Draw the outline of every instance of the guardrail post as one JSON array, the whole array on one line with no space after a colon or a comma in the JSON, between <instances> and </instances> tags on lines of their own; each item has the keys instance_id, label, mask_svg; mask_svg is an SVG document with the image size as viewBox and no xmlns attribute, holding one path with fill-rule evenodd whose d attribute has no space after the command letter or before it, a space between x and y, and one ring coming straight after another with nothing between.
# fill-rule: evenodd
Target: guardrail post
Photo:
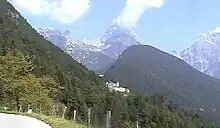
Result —
<instances>
[{"instance_id":1,"label":"guardrail post","mask_svg":"<svg viewBox=\"0 0 220 128\"><path fill-rule=\"evenodd\" d=\"M91 109L88 109L88 128L90 128L91 116Z\"/></svg>"},{"instance_id":2,"label":"guardrail post","mask_svg":"<svg viewBox=\"0 0 220 128\"><path fill-rule=\"evenodd\" d=\"M62 117L64 120L65 113L67 109L67 107L65 105L63 112Z\"/></svg>"},{"instance_id":3,"label":"guardrail post","mask_svg":"<svg viewBox=\"0 0 220 128\"><path fill-rule=\"evenodd\" d=\"M74 110L74 116L73 119L75 123L76 120L76 110Z\"/></svg>"},{"instance_id":4,"label":"guardrail post","mask_svg":"<svg viewBox=\"0 0 220 128\"><path fill-rule=\"evenodd\" d=\"M106 124L106 128L110 128L110 124L112 123L110 123L111 117L111 111L107 111L107 115Z\"/></svg>"}]
</instances>

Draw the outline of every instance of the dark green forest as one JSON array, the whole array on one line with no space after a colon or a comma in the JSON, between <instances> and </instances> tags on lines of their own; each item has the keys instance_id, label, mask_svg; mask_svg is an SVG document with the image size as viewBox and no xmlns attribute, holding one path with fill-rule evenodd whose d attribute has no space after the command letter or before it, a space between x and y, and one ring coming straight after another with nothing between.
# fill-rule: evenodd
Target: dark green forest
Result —
<instances>
[{"instance_id":1,"label":"dark green forest","mask_svg":"<svg viewBox=\"0 0 220 128\"><path fill-rule=\"evenodd\" d=\"M156 95L149 96L132 93L127 96L117 92L110 92L105 86L105 80L101 78L93 72L90 71L82 65L78 63L53 44L47 41L34 30L20 14L16 11L12 5L5 0L0 0L0 107L6 106L11 110L15 110L19 111L22 105L22 111L26 111L29 104L34 111L48 115L60 115L64 106L67 106L67 110L65 118L69 119L73 119L73 111L77 110L76 122L87 123L87 116L88 108L91 108L92 119L91 122L95 128L101 128L105 126L107 111L112 111L111 124L111 128L135 128L138 120L140 128L214 128L215 126L209 123L197 114L188 112L177 108L174 104L165 102L164 96L154 94Z\"/></svg>"},{"instance_id":2,"label":"dark green forest","mask_svg":"<svg viewBox=\"0 0 220 128\"><path fill-rule=\"evenodd\" d=\"M171 100L182 108L189 109L203 108L205 110L200 112L204 117L211 118L216 121L219 121L219 117L220 101L219 97L220 93L220 80L211 77L198 71L192 67L182 60L160 50L151 46L145 45L140 46L132 46L125 50L125 51L119 58L105 74L105 77L117 81L136 92L145 94L146 93L159 93L164 95L167 99Z\"/></svg>"}]
</instances>

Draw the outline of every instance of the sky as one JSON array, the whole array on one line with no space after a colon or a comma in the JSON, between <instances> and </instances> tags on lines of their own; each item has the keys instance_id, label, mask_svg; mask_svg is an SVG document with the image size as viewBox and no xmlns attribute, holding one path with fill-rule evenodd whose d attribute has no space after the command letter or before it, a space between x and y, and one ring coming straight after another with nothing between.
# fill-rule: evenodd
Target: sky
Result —
<instances>
[{"instance_id":1,"label":"sky","mask_svg":"<svg viewBox=\"0 0 220 128\"><path fill-rule=\"evenodd\" d=\"M205 32L211 31L220 26L220 16L219 14L220 0L9 0L15 7L27 20L34 28L40 28L53 27L63 31L66 30L70 30L76 39L96 39L102 36L107 28L114 23L116 23L135 29L136 33L144 40L145 44L149 44L166 51L175 50L180 51L190 46L191 43L199 37L199 35Z\"/></svg>"}]
</instances>

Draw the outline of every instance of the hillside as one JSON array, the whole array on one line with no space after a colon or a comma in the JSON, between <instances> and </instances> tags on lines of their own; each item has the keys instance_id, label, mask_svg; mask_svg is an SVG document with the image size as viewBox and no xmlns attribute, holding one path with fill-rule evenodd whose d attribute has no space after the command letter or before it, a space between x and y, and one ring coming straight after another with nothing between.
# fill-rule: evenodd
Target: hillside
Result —
<instances>
[{"instance_id":1,"label":"hillside","mask_svg":"<svg viewBox=\"0 0 220 128\"><path fill-rule=\"evenodd\" d=\"M58 74L65 73L64 79L71 79L77 77L83 85L101 85L100 80L94 73L89 71L84 67L62 51L51 43L47 41L35 31L17 11L8 3L4 0L1 0L0 20L0 26L1 38L5 38L1 41L0 47L3 49L16 49L22 52L27 55L34 56L34 60L37 65L34 72L38 75L46 74L55 75L59 78ZM65 83L61 83L61 86L65 86Z\"/></svg>"},{"instance_id":2,"label":"hillside","mask_svg":"<svg viewBox=\"0 0 220 128\"><path fill-rule=\"evenodd\" d=\"M51 109L51 100L52 98L57 105L64 104L69 106L67 107L78 107L72 104L71 98L75 98L77 94L70 91L76 88L79 94L83 96L83 89L87 88L100 87L104 87L104 80L94 73L90 71L85 67L80 64L74 60L72 58L50 42L45 40L44 37L39 35L31 26L10 3L5 0L1 0L0 3L0 68L1 77L0 75L0 105L4 104L8 106L18 110L20 105L23 104L27 108L28 103L35 106L39 107L40 104L45 104L45 112L49 112L47 110ZM39 98L32 99L32 98L37 96ZM13 87L9 88L5 85L11 86ZM43 86L38 86L41 84ZM8 104L10 100L10 104Z\"/></svg>"},{"instance_id":3,"label":"hillside","mask_svg":"<svg viewBox=\"0 0 220 128\"><path fill-rule=\"evenodd\" d=\"M218 98L220 94L220 82L216 79L202 73L193 68L183 61L173 56L159 50L153 47L145 45L147 46L132 46L127 49L118 59L114 65L105 73L105 77L110 80L118 81L122 84L125 85L134 91L142 93L152 93L154 92L163 94L173 101L183 107L190 108L203 108L206 114L215 114L219 111L220 105L220 99ZM218 116L215 117L219 118Z\"/></svg>"}]
</instances>

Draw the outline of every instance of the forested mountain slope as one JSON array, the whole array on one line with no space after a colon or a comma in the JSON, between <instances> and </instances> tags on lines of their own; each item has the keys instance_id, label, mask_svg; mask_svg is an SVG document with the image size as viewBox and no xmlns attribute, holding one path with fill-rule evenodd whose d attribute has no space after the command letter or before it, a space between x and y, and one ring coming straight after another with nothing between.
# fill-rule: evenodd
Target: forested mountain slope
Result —
<instances>
[{"instance_id":1,"label":"forested mountain slope","mask_svg":"<svg viewBox=\"0 0 220 128\"><path fill-rule=\"evenodd\" d=\"M61 75L63 79L66 83L61 83L61 86L65 86L68 82L67 83L68 79L76 78L84 85L100 85L102 80L97 77L94 73L89 71L71 58L71 57L66 54L57 47L52 44L52 43L47 41L35 31L17 11L8 3L4 0L1 0L1 6L0 11L1 15L0 20L0 38L4 38L1 42L1 49L11 49L15 48L23 52L24 54L31 55L34 57L35 64L37 65L34 71L37 75L47 74L56 75L57 79L61 79ZM63 74L65 71L65 75Z\"/></svg>"},{"instance_id":2,"label":"forested mountain slope","mask_svg":"<svg viewBox=\"0 0 220 128\"><path fill-rule=\"evenodd\" d=\"M218 119L219 117L217 114L220 108L220 98L219 100L220 92L220 81L216 79L202 73L193 68L183 61L173 56L159 50L151 46L132 46L127 49L118 59L114 65L105 73L105 77L111 80L118 81L122 84L125 85L134 91L142 93L159 93L163 94L176 103L183 107L190 108L202 108L206 114L214 114Z\"/></svg>"},{"instance_id":3,"label":"forested mountain slope","mask_svg":"<svg viewBox=\"0 0 220 128\"><path fill-rule=\"evenodd\" d=\"M104 87L104 80L94 73L90 71L86 68L74 60L72 58L50 42L46 41L43 36L39 35L10 3L5 0L0 0L0 41L1 67L0 71L2 76L0 77L2 88L0 93L2 101L0 102L8 103L9 97L11 96L11 101L15 101L11 105L18 108L22 103L27 102L30 104L36 105L39 107L40 104L45 104L43 99L47 100L47 96L51 97L57 103L67 104L69 108L73 107L72 100L71 102L69 98L75 99L74 98L79 95L83 95L83 89L87 88L100 87ZM36 100L30 99L38 96L42 96ZM31 86L27 88L25 84L30 85L37 85L35 86ZM72 91L77 88L77 94ZM45 97L42 95L37 93L45 93ZM32 96L25 96L32 93ZM49 98L47 102L52 102ZM84 109L84 106L78 109ZM51 107L51 104L50 105L44 107ZM10 84L11 88L7 88ZM24 89L21 85L25 85ZM32 92L36 90L36 94ZM10 92L12 93L6 93L6 91ZM22 93L16 93L17 91ZM76 104L74 107L78 107ZM81 102L80 106L83 104ZM40 85L44 87L38 86ZM40 89L37 91L36 89ZM75 100L78 101L79 99Z\"/></svg>"},{"instance_id":4,"label":"forested mountain slope","mask_svg":"<svg viewBox=\"0 0 220 128\"><path fill-rule=\"evenodd\" d=\"M68 107L64 118L73 119L73 111L77 109L76 121L79 122L84 123L88 121L88 108L92 108L91 115L91 124L96 128L102 128L105 126L106 118L106 111L112 111L111 124L111 128L136 128L136 121L138 121L140 128L145 128L149 126L153 128L200 128L202 127L211 128L212 126L196 114L187 112L176 108L170 104L165 103L163 97L158 95L152 96L147 96L135 94L127 94L127 96L117 92L107 90L104 86L104 80L96 76L95 73L89 71L84 67L75 61L61 50L47 41L34 30L18 12L14 9L12 5L5 0L0 0L0 45L1 49L0 58L0 106L7 106L9 110L16 110L27 111L29 104L33 111L43 113L49 115L59 115L63 112L64 105Z\"/></svg>"}]
</instances>

